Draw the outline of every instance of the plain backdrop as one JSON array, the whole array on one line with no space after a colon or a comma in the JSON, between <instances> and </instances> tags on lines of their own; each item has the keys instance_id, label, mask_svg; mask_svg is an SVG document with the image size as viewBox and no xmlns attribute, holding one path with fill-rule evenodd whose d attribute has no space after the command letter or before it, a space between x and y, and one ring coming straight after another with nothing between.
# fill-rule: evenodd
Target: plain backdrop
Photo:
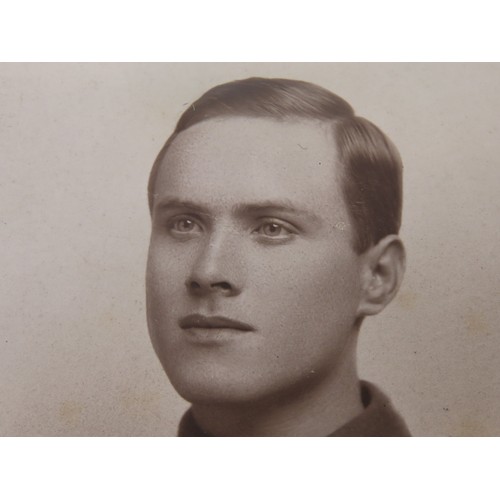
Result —
<instances>
[{"instance_id":1,"label":"plain backdrop","mask_svg":"<svg viewBox=\"0 0 500 500\"><path fill-rule=\"evenodd\" d=\"M152 162L186 106L215 84L252 76L296 78L320 84L349 101L358 113L380 126L397 145L405 163L403 233L408 254L407 276L396 300L380 316L364 321L359 348L359 375L379 385L387 392L416 436L499 436L500 430L500 340L498 332L499 209L500 147L498 116L500 109L500 64L294 64L290 63L228 64L77 64L0 64L0 436L172 436L187 405L171 388L148 341L144 303L144 276L149 234L146 184Z\"/></svg>"}]
</instances>

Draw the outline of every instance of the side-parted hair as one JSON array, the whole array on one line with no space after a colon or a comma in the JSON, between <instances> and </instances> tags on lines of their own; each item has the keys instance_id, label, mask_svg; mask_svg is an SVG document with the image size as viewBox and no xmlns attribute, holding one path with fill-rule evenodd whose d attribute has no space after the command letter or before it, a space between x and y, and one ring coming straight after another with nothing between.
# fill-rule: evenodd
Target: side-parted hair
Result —
<instances>
[{"instance_id":1,"label":"side-parted hair","mask_svg":"<svg viewBox=\"0 0 500 500\"><path fill-rule=\"evenodd\" d=\"M152 212L157 173L168 148L179 133L198 123L215 118L242 116L274 119L280 121L306 119L331 123L336 149L332 151L340 165L342 173L342 192L355 233L354 250L361 254L385 236L398 233L401 225L402 199L402 161L396 148L380 129L366 119L356 116L351 106L344 100L330 91L311 83L286 79L271 79L256 77L222 84L207 91L182 114L173 133L160 151L153 165L148 184L149 206Z\"/></svg>"}]
</instances>

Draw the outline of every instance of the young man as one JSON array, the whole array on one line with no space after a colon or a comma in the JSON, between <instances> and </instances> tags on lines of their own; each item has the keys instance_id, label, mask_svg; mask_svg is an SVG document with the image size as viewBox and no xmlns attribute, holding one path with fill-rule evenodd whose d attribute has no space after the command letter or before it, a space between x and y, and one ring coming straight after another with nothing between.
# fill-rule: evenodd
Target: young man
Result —
<instances>
[{"instance_id":1,"label":"young man","mask_svg":"<svg viewBox=\"0 0 500 500\"><path fill-rule=\"evenodd\" d=\"M252 78L220 85L208 91L187 109L153 165L149 185L152 230L146 279L148 323L152 344L174 388L193 405L180 422L179 436L409 436L407 427L378 388L357 378L356 343L363 317L379 313L395 296L404 274L405 254L398 234L401 216L402 191L401 186L402 164L396 149L376 126L355 115L347 101L311 83L280 79Z\"/></svg>"}]
</instances>

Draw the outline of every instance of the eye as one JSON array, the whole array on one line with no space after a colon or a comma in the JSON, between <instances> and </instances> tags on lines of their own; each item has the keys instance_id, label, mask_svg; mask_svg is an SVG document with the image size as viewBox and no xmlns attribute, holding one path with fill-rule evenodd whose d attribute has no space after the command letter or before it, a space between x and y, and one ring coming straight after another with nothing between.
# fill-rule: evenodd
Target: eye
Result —
<instances>
[{"instance_id":1,"label":"eye","mask_svg":"<svg viewBox=\"0 0 500 500\"><path fill-rule=\"evenodd\" d=\"M284 230L284 228L280 225L276 223L266 223L261 226L261 233L271 237L280 236Z\"/></svg>"},{"instance_id":2,"label":"eye","mask_svg":"<svg viewBox=\"0 0 500 500\"><path fill-rule=\"evenodd\" d=\"M185 216L179 217L173 220L169 225L170 230L175 233L181 233L183 234L200 232L202 229L200 225L192 218Z\"/></svg>"},{"instance_id":3,"label":"eye","mask_svg":"<svg viewBox=\"0 0 500 500\"><path fill-rule=\"evenodd\" d=\"M269 221L260 225L254 232L265 237L275 239L286 239L294 234L293 229L289 228L283 224L275 221Z\"/></svg>"}]
</instances>

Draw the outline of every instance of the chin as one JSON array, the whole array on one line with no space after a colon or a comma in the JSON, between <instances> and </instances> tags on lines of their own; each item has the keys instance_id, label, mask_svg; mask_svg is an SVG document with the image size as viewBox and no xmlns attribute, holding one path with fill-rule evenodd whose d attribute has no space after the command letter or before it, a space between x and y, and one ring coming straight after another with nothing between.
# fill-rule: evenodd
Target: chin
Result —
<instances>
[{"instance_id":1,"label":"chin","mask_svg":"<svg viewBox=\"0 0 500 500\"><path fill-rule=\"evenodd\" d=\"M166 371L170 381L175 389L181 397L193 404L201 404L205 405L216 404L249 404L254 402L259 399L259 388L247 377L242 374L236 374L228 375L221 373L200 373L195 370L187 370L185 374L183 370L173 372Z\"/></svg>"},{"instance_id":2,"label":"chin","mask_svg":"<svg viewBox=\"0 0 500 500\"><path fill-rule=\"evenodd\" d=\"M293 399L299 394L308 389L304 385L315 384L314 378L305 377L297 378L263 372L258 374L253 370L248 371L243 369L225 369L221 367L209 370L188 368L184 366L177 370L166 371L173 386L180 396L194 405L225 405L237 407L264 405L276 405L280 400L284 403L287 399Z\"/></svg>"}]
</instances>

